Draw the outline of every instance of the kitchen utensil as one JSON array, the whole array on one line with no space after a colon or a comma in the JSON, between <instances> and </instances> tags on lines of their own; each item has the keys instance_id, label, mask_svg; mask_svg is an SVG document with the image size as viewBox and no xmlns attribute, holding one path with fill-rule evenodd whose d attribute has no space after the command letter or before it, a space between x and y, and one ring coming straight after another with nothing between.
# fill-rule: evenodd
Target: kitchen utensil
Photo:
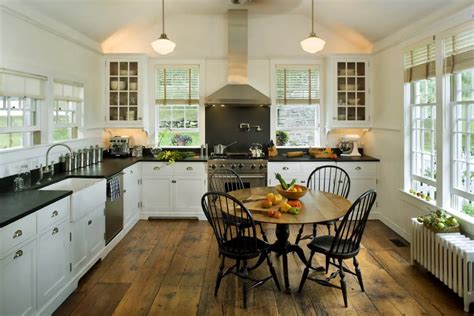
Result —
<instances>
[{"instance_id":1,"label":"kitchen utensil","mask_svg":"<svg viewBox=\"0 0 474 316\"><path fill-rule=\"evenodd\" d=\"M278 155L278 151L273 141L274 140L271 140L268 146L268 155L269 157L273 157Z\"/></svg>"},{"instance_id":2,"label":"kitchen utensil","mask_svg":"<svg viewBox=\"0 0 474 316\"><path fill-rule=\"evenodd\" d=\"M340 139L340 142L338 146L343 152L340 156L361 156L358 149L357 142L360 138L360 136L355 134L349 134L351 135L346 135Z\"/></svg>"},{"instance_id":3,"label":"kitchen utensil","mask_svg":"<svg viewBox=\"0 0 474 316\"><path fill-rule=\"evenodd\" d=\"M235 144L238 142L233 142L227 145L225 145L219 144L214 146L214 154L220 155L224 154L225 149L230 146Z\"/></svg>"},{"instance_id":4,"label":"kitchen utensil","mask_svg":"<svg viewBox=\"0 0 474 316\"><path fill-rule=\"evenodd\" d=\"M290 192L285 190L280 186L282 185L279 185L275 186L275 188L281 195L291 200L297 200L301 198L307 193L308 189L309 188L299 185L298 186L302 188L303 191L301 192Z\"/></svg>"},{"instance_id":5,"label":"kitchen utensil","mask_svg":"<svg viewBox=\"0 0 474 316\"><path fill-rule=\"evenodd\" d=\"M261 144L257 143L253 143L249 149L251 154L252 158L259 158L263 157L263 147Z\"/></svg>"}]
</instances>

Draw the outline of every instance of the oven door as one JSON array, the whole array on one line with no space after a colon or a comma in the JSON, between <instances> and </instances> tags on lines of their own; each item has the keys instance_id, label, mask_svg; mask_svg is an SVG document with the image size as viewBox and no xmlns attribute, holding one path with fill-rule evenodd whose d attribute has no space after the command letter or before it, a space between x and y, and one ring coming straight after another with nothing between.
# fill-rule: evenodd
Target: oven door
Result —
<instances>
[{"instance_id":1,"label":"oven door","mask_svg":"<svg viewBox=\"0 0 474 316\"><path fill-rule=\"evenodd\" d=\"M267 175L265 174L239 174L240 177L243 183L245 188L250 188L266 186L267 184Z\"/></svg>"}]
</instances>

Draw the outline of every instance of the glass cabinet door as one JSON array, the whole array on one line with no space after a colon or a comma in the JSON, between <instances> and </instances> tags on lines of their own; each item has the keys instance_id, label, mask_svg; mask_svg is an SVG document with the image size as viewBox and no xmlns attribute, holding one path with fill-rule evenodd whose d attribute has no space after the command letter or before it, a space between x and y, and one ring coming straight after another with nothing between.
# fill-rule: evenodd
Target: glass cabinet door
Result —
<instances>
[{"instance_id":1,"label":"glass cabinet door","mask_svg":"<svg viewBox=\"0 0 474 316\"><path fill-rule=\"evenodd\" d=\"M132 61L109 61L108 86L109 93L108 94L109 99L108 103L109 109L109 121L138 121L138 106L139 102L138 97L139 96L138 92L140 88L138 62Z\"/></svg>"},{"instance_id":2,"label":"glass cabinet door","mask_svg":"<svg viewBox=\"0 0 474 316\"><path fill-rule=\"evenodd\" d=\"M366 75L366 62L353 61L338 61L336 64L337 77L336 84L336 108L335 119L338 121L366 121L366 96L367 92Z\"/></svg>"}]
</instances>

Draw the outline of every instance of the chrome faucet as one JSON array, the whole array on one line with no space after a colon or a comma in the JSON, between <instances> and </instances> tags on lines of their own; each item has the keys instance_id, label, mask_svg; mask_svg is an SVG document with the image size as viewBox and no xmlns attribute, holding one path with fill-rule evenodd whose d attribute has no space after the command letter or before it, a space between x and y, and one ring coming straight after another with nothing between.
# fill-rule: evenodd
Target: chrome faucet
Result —
<instances>
[{"instance_id":1,"label":"chrome faucet","mask_svg":"<svg viewBox=\"0 0 474 316\"><path fill-rule=\"evenodd\" d=\"M51 145L48 149L46 153L46 164L43 170L40 164L40 177L36 184L40 184L43 179L44 175L44 173L49 173L49 177L48 180L52 180L52 176L54 175L54 168L53 164L49 165L49 154L51 150L55 147L60 146L62 146L68 149L70 153L71 156L72 154L72 149L67 145L63 143L58 143Z\"/></svg>"}]
</instances>

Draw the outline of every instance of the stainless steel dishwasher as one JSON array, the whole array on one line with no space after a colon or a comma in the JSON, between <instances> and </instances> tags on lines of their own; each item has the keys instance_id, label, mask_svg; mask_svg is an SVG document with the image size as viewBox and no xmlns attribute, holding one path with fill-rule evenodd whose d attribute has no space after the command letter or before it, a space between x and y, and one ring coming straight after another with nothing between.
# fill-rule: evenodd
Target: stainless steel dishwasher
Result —
<instances>
[{"instance_id":1,"label":"stainless steel dishwasher","mask_svg":"<svg viewBox=\"0 0 474 316\"><path fill-rule=\"evenodd\" d=\"M105 240L107 245L123 228L123 212L124 214L123 205L123 195L124 191L123 186L123 172L122 172L111 177L107 178L107 195L106 208L105 221L106 225L105 234Z\"/></svg>"}]
</instances>

